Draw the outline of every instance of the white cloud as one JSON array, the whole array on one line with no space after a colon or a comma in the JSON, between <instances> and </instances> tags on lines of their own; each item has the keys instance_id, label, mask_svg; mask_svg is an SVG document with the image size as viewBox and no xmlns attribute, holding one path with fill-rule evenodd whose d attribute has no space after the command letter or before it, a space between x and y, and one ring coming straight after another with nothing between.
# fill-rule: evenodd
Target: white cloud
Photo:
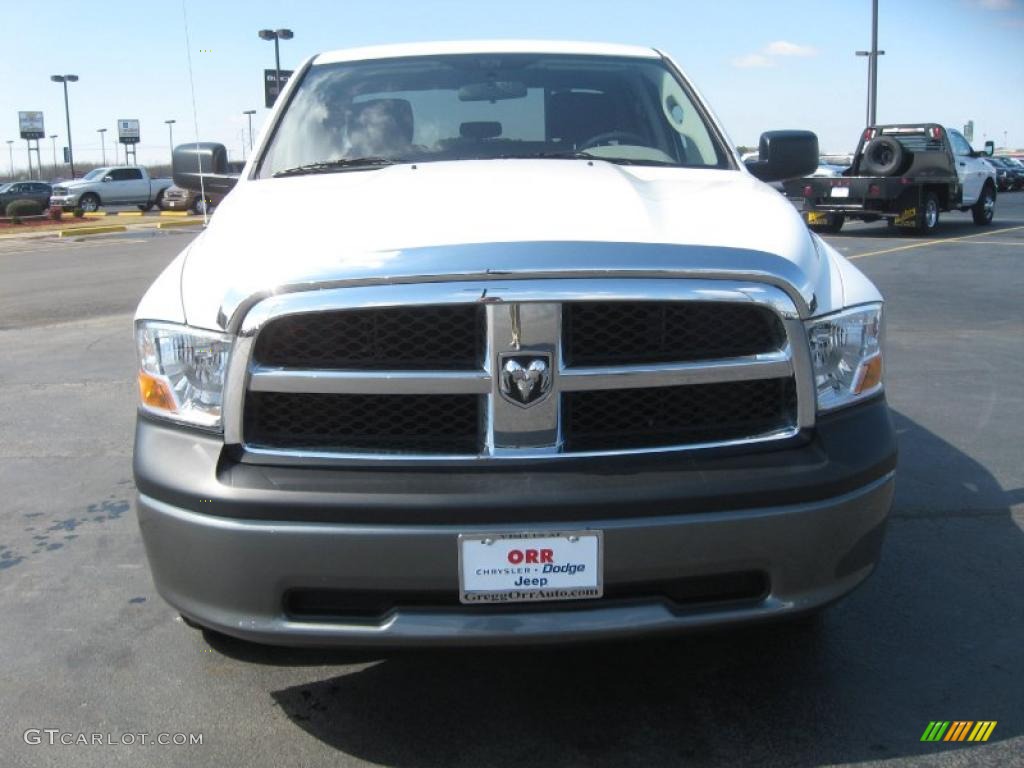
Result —
<instances>
[{"instance_id":1,"label":"white cloud","mask_svg":"<svg viewBox=\"0 0 1024 768\"><path fill-rule=\"evenodd\" d=\"M772 56L787 56L808 57L817 55L817 50L810 46L801 45L786 41L775 41L768 44L762 53Z\"/></svg>"},{"instance_id":2,"label":"white cloud","mask_svg":"<svg viewBox=\"0 0 1024 768\"><path fill-rule=\"evenodd\" d=\"M759 53L750 53L733 59L732 64L738 68L766 68L774 66L774 62L769 57Z\"/></svg>"},{"instance_id":3,"label":"white cloud","mask_svg":"<svg viewBox=\"0 0 1024 768\"><path fill-rule=\"evenodd\" d=\"M982 8L989 10L1000 11L1011 10L1015 5L1014 0L976 0L976 4Z\"/></svg>"},{"instance_id":4,"label":"white cloud","mask_svg":"<svg viewBox=\"0 0 1024 768\"><path fill-rule=\"evenodd\" d=\"M743 55L732 60L733 66L739 68L767 68L776 66L776 59L780 57L810 57L818 55L818 50L811 46L781 40L772 42L759 51Z\"/></svg>"}]
</instances>

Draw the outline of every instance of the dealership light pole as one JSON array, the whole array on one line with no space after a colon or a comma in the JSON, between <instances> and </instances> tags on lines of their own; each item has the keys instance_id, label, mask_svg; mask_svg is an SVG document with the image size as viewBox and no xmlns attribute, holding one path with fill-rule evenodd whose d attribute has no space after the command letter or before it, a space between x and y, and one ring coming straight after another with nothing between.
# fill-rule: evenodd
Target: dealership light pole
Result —
<instances>
[{"instance_id":1,"label":"dealership light pole","mask_svg":"<svg viewBox=\"0 0 1024 768\"><path fill-rule=\"evenodd\" d=\"M10 178L13 182L14 176L13 151L13 146L14 140L5 140L9 148Z\"/></svg>"},{"instance_id":2,"label":"dealership light pole","mask_svg":"<svg viewBox=\"0 0 1024 768\"><path fill-rule=\"evenodd\" d=\"M169 143L172 162L173 164L173 126L177 121L173 119L163 121L168 125L169 133Z\"/></svg>"},{"instance_id":3,"label":"dealership light pole","mask_svg":"<svg viewBox=\"0 0 1024 768\"><path fill-rule=\"evenodd\" d=\"M256 112L256 110L246 110L242 113L248 117L249 143L249 149L251 153L253 145L253 136L252 121L252 117Z\"/></svg>"},{"instance_id":4,"label":"dealership light pole","mask_svg":"<svg viewBox=\"0 0 1024 768\"><path fill-rule=\"evenodd\" d=\"M96 130L100 134L101 140L102 165L106 166L105 151L105 132L108 130L105 128L101 128Z\"/></svg>"},{"instance_id":5,"label":"dealership light pole","mask_svg":"<svg viewBox=\"0 0 1024 768\"><path fill-rule=\"evenodd\" d=\"M68 149L71 178L75 178L71 129L69 107L67 82L77 82L79 79L77 75L71 74L63 75L51 75L51 81L63 84L68 142Z\"/></svg>"},{"instance_id":6,"label":"dealership light pole","mask_svg":"<svg viewBox=\"0 0 1024 768\"><path fill-rule=\"evenodd\" d=\"M289 40L293 38L293 32L288 29L282 29L274 30L264 29L257 32L260 38L267 41L273 40L275 48L275 77L276 93L275 98L280 95L281 89L281 72L279 50L279 40Z\"/></svg>"},{"instance_id":7,"label":"dealership light pole","mask_svg":"<svg viewBox=\"0 0 1024 768\"><path fill-rule=\"evenodd\" d=\"M884 50L880 51L877 46L878 40L878 0L872 0L872 38L870 51L857 51L855 55L868 57L868 79L867 112L866 124L872 126L876 124L877 89L877 61L878 57L885 54Z\"/></svg>"},{"instance_id":8,"label":"dealership light pole","mask_svg":"<svg viewBox=\"0 0 1024 768\"><path fill-rule=\"evenodd\" d=\"M52 144L53 168L53 177L56 178L57 176L57 171L56 167L57 163L56 156L56 145L55 141L58 135L54 134L49 136L51 139Z\"/></svg>"}]
</instances>

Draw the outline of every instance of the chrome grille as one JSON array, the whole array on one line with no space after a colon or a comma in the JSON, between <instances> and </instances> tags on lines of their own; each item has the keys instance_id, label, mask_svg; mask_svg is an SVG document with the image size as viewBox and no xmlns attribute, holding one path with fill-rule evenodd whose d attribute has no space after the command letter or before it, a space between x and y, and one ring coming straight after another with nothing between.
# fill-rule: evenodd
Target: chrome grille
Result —
<instances>
[{"instance_id":1,"label":"chrome grille","mask_svg":"<svg viewBox=\"0 0 1024 768\"><path fill-rule=\"evenodd\" d=\"M253 307L243 322L229 371L224 416L226 441L243 444L243 460L259 462L530 459L557 456L680 450L786 439L814 423L814 397L806 339L793 300L779 288L762 283L719 280L634 278L625 280L565 279L474 281L328 289L275 296ZM525 404L502 392L503 368L511 358L525 370L532 359L548 361L550 392Z\"/></svg>"}]
</instances>

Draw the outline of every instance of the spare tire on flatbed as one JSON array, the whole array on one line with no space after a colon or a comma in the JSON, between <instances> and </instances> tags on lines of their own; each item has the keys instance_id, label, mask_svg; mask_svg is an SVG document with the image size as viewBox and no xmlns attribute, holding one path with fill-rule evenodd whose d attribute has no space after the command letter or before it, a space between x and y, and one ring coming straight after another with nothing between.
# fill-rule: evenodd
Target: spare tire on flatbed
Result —
<instances>
[{"instance_id":1,"label":"spare tire on flatbed","mask_svg":"<svg viewBox=\"0 0 1024 768\"><path fill-rule=\"evenodd\" d=\"M861 173L872 176L891 176L899 174L903 171L910 154L896 139L886 136L878 136L870 141L865 148L860 166Z\"/></svg>"}]
</instances>

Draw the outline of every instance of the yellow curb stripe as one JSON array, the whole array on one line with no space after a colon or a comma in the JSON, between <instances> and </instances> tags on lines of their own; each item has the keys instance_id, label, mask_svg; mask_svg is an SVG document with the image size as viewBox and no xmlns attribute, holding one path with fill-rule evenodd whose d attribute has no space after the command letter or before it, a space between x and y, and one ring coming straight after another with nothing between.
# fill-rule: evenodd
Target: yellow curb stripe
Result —
<instances>
[{"instance_id":1,"label":"yellow curb stripe","mask_svg":"<svg viewBox=\"0 0 1024 768\"><path fill-rule=\"evenodd\" d=\"M161 221L155 226L159 229L163 229L188 226L203 225L204 221L200 218L195 218L197 219L173 221Z\"/></svg>"},{"instance_id":2,"label":"yellow curb stripe","mask_svg":"<svg viewBox=\"0 0 1024 768\"><path fill-rule=\"evenodd\" d=\"M189 211L175 211L172 210L168 211L160 211L159 216L178 217L182 217L190 215Z\"/></svg>"},{"instance_id":3,"label":"yellow curb stripe","mask_svg":"<svg viewBox=\"0 0 1024 768\"><path fill-rule=\"evenodd\" d=\"M958 242L979 237L991 236L993 234L1010 232L1024 229L1024 225L995 230L969 235L952 238L948 238L929 240L896 247L847 256L847 260L852 260L872 256L880 255L940 244L954 242Z\"/></svg>"},{"instance_id":4,"label":"yellow curb stripe","mask_svg":"<svg viewBox=\"0 0 1024 768\"><path fill-rule=\"evenodd\" d=\"M110 215L124 216L135 217L139 217L143 216L143 211L120 211L118 212L114 212Z\"/></svg>"},{"instance_id":5,"label":"yellow curb stripe","mask_svg":"<svg viewBox=\"0 0 1024 768\"><path fill-rule=\"evenodd\" d=\"M110 226L82 227L60 230L58 237L62 238L83 235L93 235L127 231L127 227L120 225L108 225Z\"/></svg>"},{"instance_id":6,"label":"yellow curb stripe","mask_svg":"<svg viewBox=\"0 0 1024 768\"><path fill-rule=\"evenodd\" d=\"M107 216L109 212L103 211L97 211L93 212L84 212L82 217L89 218L101 218Z\"/></svg>"}]
</instances>

